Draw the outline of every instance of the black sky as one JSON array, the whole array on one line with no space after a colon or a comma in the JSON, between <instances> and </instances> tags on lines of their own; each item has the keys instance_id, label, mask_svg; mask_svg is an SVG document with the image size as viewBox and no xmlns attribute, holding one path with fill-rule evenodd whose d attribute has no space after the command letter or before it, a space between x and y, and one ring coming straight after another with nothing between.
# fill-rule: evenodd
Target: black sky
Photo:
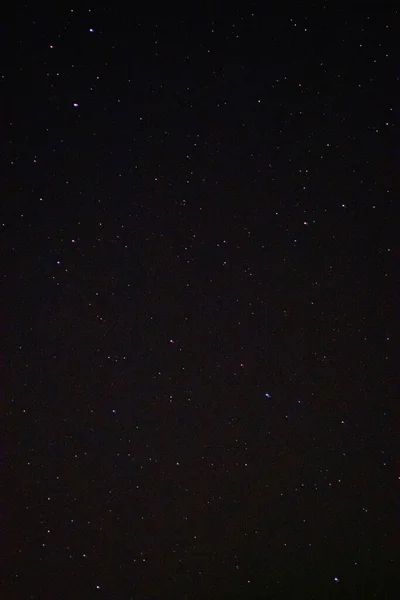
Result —
<instances>
[{"instance_id":1,"label":"black sky","mask_svg":"<svg viewBox=\"0 0 400 600\"><path fill-rule=\"evenodd\" d=\"M112 6L15 6L0 25L4 89L2 207L4 432L2 444L6 495L3 512L5 562L4 598L52 600L62 598L177 599L284 598L394 598L398 558L396 542L395 393L393 350L395 303L393 290L396 244L398 62L396 58L397 9L376 3L349 10L329 1L295 8L244 4L240 9L196 6L181 10Z\"/></svg>"}]
</instances>

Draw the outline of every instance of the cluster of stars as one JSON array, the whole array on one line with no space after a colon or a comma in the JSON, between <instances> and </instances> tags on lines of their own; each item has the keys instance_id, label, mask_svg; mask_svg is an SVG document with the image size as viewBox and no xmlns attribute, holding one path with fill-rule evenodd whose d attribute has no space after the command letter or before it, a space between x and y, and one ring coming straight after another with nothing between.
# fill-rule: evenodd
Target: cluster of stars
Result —
<instances>
[{"instance_id":1,"label":"cluster of stars","mask_svg":"<svg viewBox=\"0 0 400 600\"><path fill-rule=\"evenodd\" d=\"M71 597L98 591L110 597L150 597L209 598L281 590L296 580L312 586L322 572L324 589L356 587L358 574L393 567L381 498L389 496L387 480L393 450L383 437L392 426L384 388L393 340L388 318L393 304L386 297L395 244L388 234L394 201L386 151L394 123L392 97L383 81L393 57L389 45L392 21L383 7L373 16L368 6L355 17L327 5L283 15L245 8L221 19L205 14L162 17L128 8L122 18L116 7L57 9L58 18L26 6L18 9L17 67L3 76L11 89L12 116L6 131L6 159L10 165L4 192L11 198L2 223L7 303L6 338L17 342L9 361L19 372L7 413L17 430L17 453L7 451L18 470L18 506L11 515L19 528L10 556L11 588L24 580L25 588L10 591L10 596L55 597L68 581ZM32 88L29 106L24 96Z\"/></svg>"}]
</instances>

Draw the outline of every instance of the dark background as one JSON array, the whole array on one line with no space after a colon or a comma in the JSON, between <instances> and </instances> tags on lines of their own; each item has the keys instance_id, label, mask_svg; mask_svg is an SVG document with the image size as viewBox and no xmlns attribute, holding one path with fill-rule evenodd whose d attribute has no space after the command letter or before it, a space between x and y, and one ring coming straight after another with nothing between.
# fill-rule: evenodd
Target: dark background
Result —
<instances>
[{"instance_id":1,"label":"dark background","mask_svg":"<svg viewBox=\"0 0 400 600\"><path fill-rule=\"evenodd\" d=\"M2 20L0 38L3 60L2 293L5 417L2 450L5 473L3 598L7 599L112 598L128 599L331 598L394 598L397 571L395 462L394 299L396 166L396 122L399 93L396 48L399 11L378 3L347 10L330 1L289 8L281 3L247 5L237 9L196 5L190 8L109 6L18 4Z\"/></svg>"}]
</instances>

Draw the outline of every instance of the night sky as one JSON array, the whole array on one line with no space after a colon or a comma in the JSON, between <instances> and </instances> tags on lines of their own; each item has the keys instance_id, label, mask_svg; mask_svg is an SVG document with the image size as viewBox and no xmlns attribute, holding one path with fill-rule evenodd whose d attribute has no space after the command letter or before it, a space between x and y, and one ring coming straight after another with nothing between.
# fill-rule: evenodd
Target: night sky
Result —
<instances>
[{"instance_id":1,"label":"night sky","mask_svg":"<svg viewBox=\"0 0 400 600\"><path fill-rule=\"evenodd\" d=\"M2 375L5 404L2 449L7 497L2 509L5 565L2 596L5 600L112 599L130 600L329 599L396 598L397 554L396 393L394 356L396 223L396 115L399 96L397 47L399 10L377 3L340 8L337 2L321 2L289 8L278 2L223 9L200 3L180 10L146 3L138 9L116 6L16 3L0 27L3 60L2 291Z\"/></svg>"}]
</instances>

